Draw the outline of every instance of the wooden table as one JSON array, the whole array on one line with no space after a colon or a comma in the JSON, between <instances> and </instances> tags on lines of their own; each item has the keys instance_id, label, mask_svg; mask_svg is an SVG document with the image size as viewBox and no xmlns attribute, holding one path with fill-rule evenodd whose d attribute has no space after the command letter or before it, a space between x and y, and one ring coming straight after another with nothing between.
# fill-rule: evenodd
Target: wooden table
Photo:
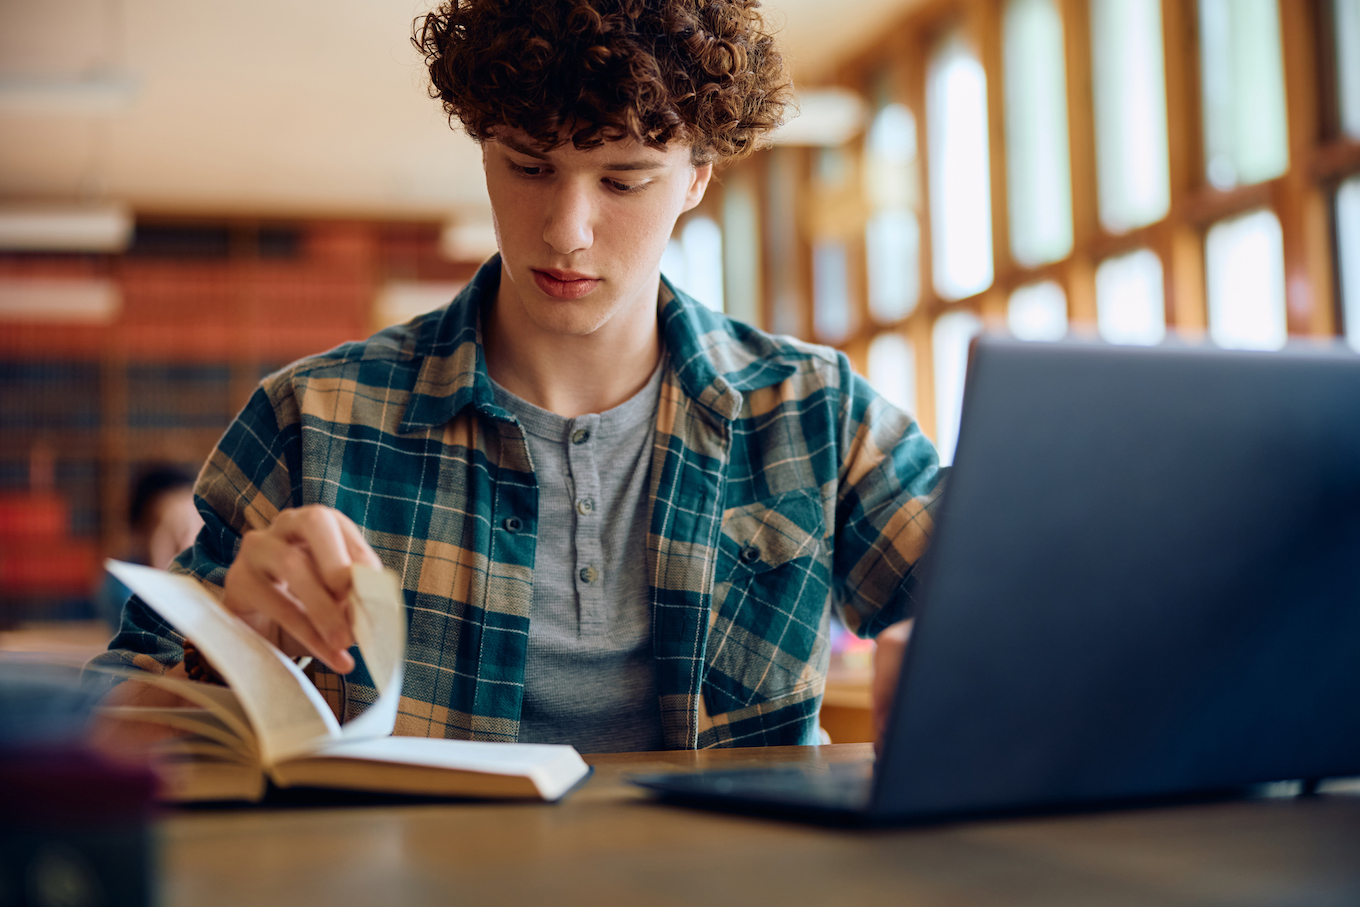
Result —
<instances>
[{"instance_id":1,"label":"wooden table","mask_svg":"<svg viewBox=\"0 0 1360 907\"><path fill-rule=\"evenodd\" d=\"M598 771L590 781L561 804L455 804L186 810L169 815L160 825L164 907L445 904L870 905L1153 905L1360 905L1360 795L1335 794L1303 799L1264 800L890 830L846 830L658 805L622 781L625 774L643 771L793 761L868 759L870 746L838 746L587 756Z\"/></svg>"}]
</instances>

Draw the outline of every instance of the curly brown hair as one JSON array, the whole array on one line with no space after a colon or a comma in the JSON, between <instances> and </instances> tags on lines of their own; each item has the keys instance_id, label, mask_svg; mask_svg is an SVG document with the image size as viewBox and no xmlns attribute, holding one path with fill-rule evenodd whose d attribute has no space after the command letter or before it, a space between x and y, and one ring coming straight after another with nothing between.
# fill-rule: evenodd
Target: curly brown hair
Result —
<instances>
[{"instance_id":1,"label":"curly brown hair","mask_svg":"<svg viewBox=\"0 0 1360 907\"><path fill-rule=\"evenodd\" d=\"M759 148L768 132L781 124L792 101L791 83L773 37L765 28L757 0L449 0L415 22L412 41L425 57L431 80L430 96L441 100L446 113L479 142L491 138L498 126L521 130L545 151L570 141L579 149L627 137L657 148L673 141L688 143L695 164L740 158Z\"/></svg>"}]
</instances>

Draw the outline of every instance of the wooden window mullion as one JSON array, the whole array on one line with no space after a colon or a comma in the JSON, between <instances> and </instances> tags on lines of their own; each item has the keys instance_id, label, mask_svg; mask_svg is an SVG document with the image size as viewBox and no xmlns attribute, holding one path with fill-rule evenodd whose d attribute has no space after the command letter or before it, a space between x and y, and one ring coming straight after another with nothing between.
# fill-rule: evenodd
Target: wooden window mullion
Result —
<instances>
[{"instance_id":1,"label":"wooden window mullion","mask_svg":"<svg viewBox=\"0 0 1360 907\"><path fill-rule=\"evenodd\" d=\"M926 108L926 77L930 48L930 31L918 25L902 37L902 59L908 61L901 74L906 102L915 119L917 139L919 218L919 295L916 309L908 320L908 332L915 356L917 383L917 419L925 433L932 438L938 436L935 400L934 362L931 329L941 307L934 291L930 185L930 130Z\"/></svg>"},{"instance_id":2,"label":"wooden window mullion","mask_svg":"<svg viewBox=\"0 0 1360 907\"><path fill-rule=\"evenodd\" d=\"M1283 58L1290 167L1278 184L1276 209L1281 225L1284 249L1288 327L1291 334L1335 335L1338 323L1336 300L1334 294L1331 231L1328 200L1324 188L1312 177L1311 166L1320 142L1322 126L1318 72L1319 41L1327 37L1319 33L1315 0L1279 0L1280 28Z\"/></svg>"},{"instance_id":3,"label":"wooden window mullion","mask_svg":"<svg viewBox=\"0 0 1360 907\"><path fill-rule=\"evenodd\" d=\"M1092 82L1089 0L1060 0L1059 7L1063 24L1073 208L1073 251L1068 261L1064 282L1071 325L1079 331L1093 331L1097 320L1094 245L1100 234L1097 201L1096 150Z\"/></svg>"},{"instance_id":4,"label":"wooden window mullion","mask_svg":"<svg viewBox=\"0 0 1360 907\"><path fill-rule=\"evenodd\" d=\"M794 167L797 177L794 182L796 193L793 208L795 220L794 237L795 265L801 326L798 331L799 336L816 338L816 294L813 253L815 239L812 220L814 174L816 149L806 146L797 146L789 150L794 156Z\"/></svg>"},{"instance_id":5,"label":"wooden window mullion","mask_svg":"<svg viewBox=\"0 0 1360 907\"><path fill-rule=\"evenodd\" d=\"M1203 176L1202 127L1200 100L1197 6L1195 0L1163 0L1162 6L1166 93L1170 203L1168 216L1159 229L1155 245L1163 264L1167 323L1182 333L1201 334L1207 329L1207 306L1204 264L1203 231L1189 214L1196 195L1206 190Z\"/></svg>"},{"instance_id":6,"label":"wooden window mullion","mask_svg":"<svg viewBox=\"0 0 1360 907\"><path fill-rule=\"evenodd\" d=\"M983 296L984 317L995 320L995 297L1001 297L1001 318L1004 325L1005 311L1004 291L1016 282L1016 265L1011 254L1006 134L1003 34L1005 0L971 0L968 32L976 47L985 76L987 114L993 268L992 292Z\"/></svg>"}]
</instances>

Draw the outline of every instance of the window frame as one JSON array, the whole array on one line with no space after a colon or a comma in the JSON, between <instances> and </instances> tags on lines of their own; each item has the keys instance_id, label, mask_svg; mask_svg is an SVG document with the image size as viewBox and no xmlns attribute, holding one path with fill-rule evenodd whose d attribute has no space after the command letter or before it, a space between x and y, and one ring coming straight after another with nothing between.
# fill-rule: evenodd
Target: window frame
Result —
<instances>
[{"instance_id":1,"label":"window frame","mask_svg":"<svg viewBox=\"0 0 1360 907\"><path fill-rule=\"evenodd\" d=\"M1204 172L1197 0L1161 0L1171 205L1165 218L1117 235L1102 228L1097 211L1095 121L1091 83L1090 0L1055 0L1063 29L1073 228L1072 251L1064 259L1027 268L1012 257L1006 151L1003 34L1006 0L924 0L819 83L846 87L870 99L885 85L890 99L905 104L916 120L919 228L918 303L908 315L893 321L876 320L869 307L864 228L874 209L863 196L858 171L847 180L846 196L829 198L811 188L814 149L783 146L772 153L789 155L801 176L792 205L799 235L795 262L776 261L764 236L764 328L774 323L773 269L791 267L800 288L797 313L786 313L782 323L801 325L798 335L816 342L833 341L866 374L868 345L881 333L894 331L910 339L916 361L917 419L929 436L937 436L932 327L941 314L964 309L977 313L988 330L1007 330L1007 301L1016 288L1046 280L1057 282L1067 297L1069 327L1074 334L1096 336L1095 271L1104 260L1142 248L1152 249L1162 262L1167 329L1192 339L1208 336L1205 236L1213 224L1264 207L1280 220L1284 249L1287 330L1291 336L1336 336L1342 328L1334 207L1335 190L1344 179L1360 172L1360 141L1342 135L1336 125L1332 0L1278 0L1290 164L1283 175L1264 182L1221 190L1210 184ZM933 287L930 197L930 126L926 113L926 72L935 42L958 27L977 53L987 80L993 279L989 288L955 301L943 300ZM832 235L848 241L850 322L860 327L847 338L818 338L814 329L810 250L818 237ZM763 224L769 225L768 151L735 166L759 172ZM844 146L859 171L865 160L867 129ZM858 215L858 235L851 237L845 223Z\"/></svg>"}]
</instances>

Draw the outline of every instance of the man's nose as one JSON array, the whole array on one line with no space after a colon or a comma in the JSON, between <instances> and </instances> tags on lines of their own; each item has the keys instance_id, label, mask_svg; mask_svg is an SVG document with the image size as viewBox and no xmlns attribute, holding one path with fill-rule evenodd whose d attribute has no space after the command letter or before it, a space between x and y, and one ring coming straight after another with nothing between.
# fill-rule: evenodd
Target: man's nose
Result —
<instances>
[{"instance_id":1,"label":"man's nose","mask_svg":"<svg viewBox=\"0 0 1360 907\"><path fill-rule=\"evenodd\" d=\"M588 188L568 181L554 193L547 215L543 238L558 254L564 255L589 248L593 241L593 223L595 212Z\"/></svg>"}]
</instances>

